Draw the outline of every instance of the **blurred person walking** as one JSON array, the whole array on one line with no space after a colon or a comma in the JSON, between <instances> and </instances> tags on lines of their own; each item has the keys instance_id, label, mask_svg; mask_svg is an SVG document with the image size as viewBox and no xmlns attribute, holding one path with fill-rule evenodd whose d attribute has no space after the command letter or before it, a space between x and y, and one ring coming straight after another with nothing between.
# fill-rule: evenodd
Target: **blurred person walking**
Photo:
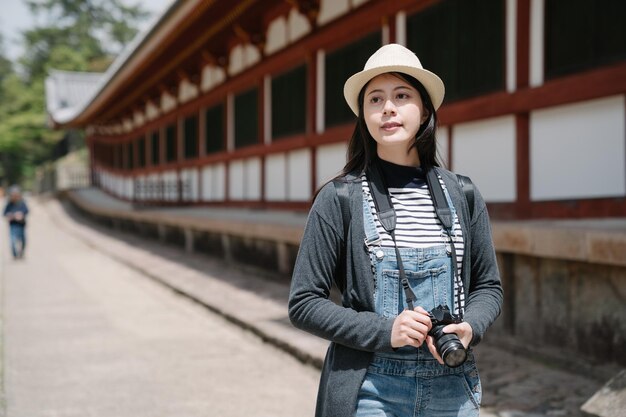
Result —
<instances>
[{"instance_id":1,"label":"blurred person walking","mask_svg":"<svg viewBox=\"0 0 626 417\"><path fill-rule=\"evenodd\" d=\"M14 259L19 259L23 258L26 244L25 230L26 224L26 220L29 210L23 198L21 190L18 185L10 186L9 193L9 198L4 210L4 216L9 222L11 248Z\"/></svg>"}]
</instances>

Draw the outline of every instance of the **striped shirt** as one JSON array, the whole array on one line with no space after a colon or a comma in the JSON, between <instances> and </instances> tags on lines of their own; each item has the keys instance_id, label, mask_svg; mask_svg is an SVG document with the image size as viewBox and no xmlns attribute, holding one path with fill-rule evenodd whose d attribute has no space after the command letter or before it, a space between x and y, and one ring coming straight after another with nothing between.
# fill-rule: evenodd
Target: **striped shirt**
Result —
<instances>
[{"instance_id":1,"label":"striped shirt","mask_svg":"<svg viewBox=\"0 0 626 417\"><path fill-rule=\"evenodd\" d=\"M419 168L396 165L385 161L381 161L381 167L389 188L389 192L396 215L396 227L395 232L396 242L399 248L427 248L444 244L449 245L449 237L443 230L443 226L436 214L434 206L423 171ZM455 278L454 299L454 312L458 315L457 297L460 293L461 310L464 310L465 299L461 277L464 248L464 243L459 220L456 215L453 232L457 262L457 274ZM386 232L379 220L365 174L362 178L362 186L375 222L377 232L381 238L380 246L387 247L395 247L390 234ZM445 185L440 177L441 186L445 189Z\"/></svg>"}]
</instances>

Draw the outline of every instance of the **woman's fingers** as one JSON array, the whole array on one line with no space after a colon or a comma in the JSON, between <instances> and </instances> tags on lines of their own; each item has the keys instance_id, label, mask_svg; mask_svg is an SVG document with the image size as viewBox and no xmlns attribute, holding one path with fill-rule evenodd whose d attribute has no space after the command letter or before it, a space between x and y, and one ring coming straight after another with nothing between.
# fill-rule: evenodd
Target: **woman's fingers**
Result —
<instances>
[{"instance_id":1,"label":"woman's fingers","mask_svg":"<svg viewBox=\"0 0 626 417\"><path fill-rule=\"evenodd\" d=\"M466 322L455 324L451 324L446 326L442 329L444 333L455 333L459 338L464 347L467 349L472 339L473 335L473 330L470 325Z\"/></svg>"},{"instance_id":2,"label":"woman's fingers","mask_svg":"<svg viewBox=\"0 0 626 417\"><path fill-rule=\"evenodd\" d=\"M423 309L420 309L423 311L417 311L405 310L395 319L392 327L391 342L392 346L396 348L406 346L413 346L417 347L421 346L424 341L431 326L430 319Z\"/></svg>"},{"instance_id":3,"label":"woman's fingers","mask_svg":"<svg viewBox=\"0 0 626 417\"><path fill-rule=\"evenodd\" d=\"M436 349L432 336L428 336L426 340L427 346L429 350L435 359L442 365L444 365L444 363L442 359Z\"/></svg>"}]
</instances>

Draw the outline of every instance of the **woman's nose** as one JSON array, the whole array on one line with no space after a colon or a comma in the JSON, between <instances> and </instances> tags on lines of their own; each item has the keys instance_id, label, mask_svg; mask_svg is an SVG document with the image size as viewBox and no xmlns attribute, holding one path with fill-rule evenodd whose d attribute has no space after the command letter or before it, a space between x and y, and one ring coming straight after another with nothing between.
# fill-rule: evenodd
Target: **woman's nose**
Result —
<instances>
[{"instance_id":1,"label":"woman's nose","mask_svg":"<svg viewBox=\"0 0 626 417\"><path fill-rule=\"evenodd\" d=\"M388 115L395 114L396 112L396 110L395 106L391 100L386 100L383 109L383 113L384 115Z\"/></svg>"}]
</instances>

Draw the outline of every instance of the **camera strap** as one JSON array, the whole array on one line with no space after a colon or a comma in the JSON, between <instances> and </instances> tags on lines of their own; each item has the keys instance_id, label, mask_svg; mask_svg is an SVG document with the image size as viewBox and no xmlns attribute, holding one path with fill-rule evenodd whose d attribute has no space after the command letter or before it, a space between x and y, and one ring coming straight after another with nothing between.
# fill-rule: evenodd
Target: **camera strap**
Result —
<instances>
[{"instance_id":1,"label":"camera strap","mask_svg":"<svg viewBox=\"0 0 626 417\"><path fill-rule=\"evenodd\" d=\"M367 175L369 186L380 222L383 227L390 235L394 243L401 284L403 288L409 309L413 310L416 297L410 286L404 270L402 261L395 237L396 219L396 214L379 164L374 162L368 167ZM452 261L452 291L454 291L455 285L455 278L457 275L457 261L454 240L452 236L453 224L452 212L445 197L439 178L434 168L432 168L427 171L426 179L433 201L436 213L443 226L450 240L450 249ZM460 298L460 291L457 291L457 297L456 301L460 317L462 318Z\"/></svg>"}]
</instances>

